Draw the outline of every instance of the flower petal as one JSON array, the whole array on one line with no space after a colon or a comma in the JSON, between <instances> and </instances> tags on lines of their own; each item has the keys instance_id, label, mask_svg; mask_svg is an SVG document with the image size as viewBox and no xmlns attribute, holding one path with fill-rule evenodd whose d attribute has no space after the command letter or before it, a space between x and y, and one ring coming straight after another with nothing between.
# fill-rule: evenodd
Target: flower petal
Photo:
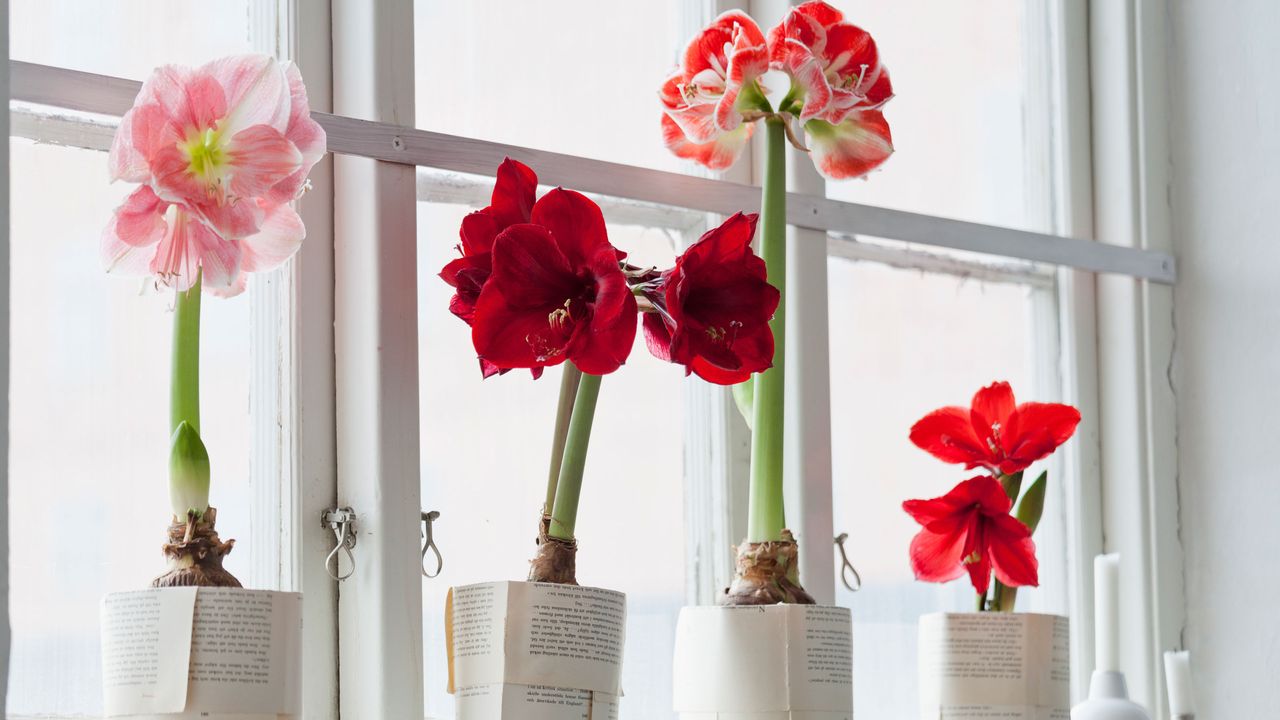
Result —
<instances>
[{"instance_id":1,"label":"flower petal","mask_svg":"<svg viewBox=\"0 0 1280 720\"><path fill-rule=\"evenodd\" d=\"M1005 452L1009 459L1024 467L1047 456L1072 436L1081 419L1079 411L1073 407L1061 404L1028 402L1018 406L1015 412L1011 412L1001 437Z\"/></svg>"},{"instance_id":2,"label":"flower petal","mask_svg":"<svg viewBox=\"0 0 1280 720\"><path fill-rule=\"evenodd\" d=\"M157 251L155 247L165 236L169 228L164 216L167 205L162 201L145 185L132 192L116 211L102 234L100 242L102 259L107 272L116 272L128 275L143 275L147 273L150 261Z\"/></svg>"},{"instance_id":3,"label":"flower petal","mask_svg":"<svg viewBox=\"0 0 1280 720\"><path fill-rule=\"evenodd\" d=\"M557 187L545 195L534 204L529 221L548 230L571 267L581 267L592 264L602 248L613 249L608 241L606 224L599 206L581 193Z\"/></svg>"},{"instance_id":4,"label":"flower petal","mask_svg":"<svg viewBox=\"0 0 1280 720\"><path fill-rule=\"evenodd\" d=\"M294 145L278 130L267 125L262 124L249 127L232 136L227 152L232 169L230 188L233 195L242 198L254 198L264 195L278 183L293 175L302 165L302 155Z\"/></svg>"},{"instance_id":5,"label":"flower petal","mask_svg":"<svg viewBox=\"0 0 1280 720\"><path fill-rule=\"evenodd\" d=\"M264 219L258 232L245 238L241 243L243 256L240 267L241 271L254 272L271 270L279 266L296 253L305 237L306 231L302 219L290 204L277 204L266 209Z\"/></svg>"},{"instance_id":6,"label":"flower petal","mask_svg":"<svg viewBox=\"0 0 1280 720\"><path fill-rule=\"evenodd\" d=\"M804 126L809 136L813 158L820 173L832 179L843 179L859 177L880 166L893 151L889 126L882 113L876 109L851 113L837 126L819 119L809 120Z\"/></svg>"},{"instance_id":7,"label":"flower petal","mask_svg":"<svg viewBox=\"0 0 1280 720\"><path fill-rule=\"evenodd\" d=\"M195 76L206 76L217 82L225 92L226 104L225 116L219 127L221 131L233 136L255 125L266 125L283 134L288 128L292 105L291 87L284 66L268 55L238 55L219 59L208 63L194 72Z\"/></svg>"},{"instance_id":8,"label":"flower petal","mask_svg":"<svg viewBox=\"0 0 1280 720\"><path fill-rule=\"evenodd\" d=\"M910 559L913 572L918 580L938 583L951 581L964 574L965 568L961 563L965 536L962 522L946 528L946 532L936 532L929 529L922 529L913 539L910 545Z\"/></svg>"},{"instance_id":9,"label":"flower petal","mask_svg":"<svg viewBox=\"0 0 1280 720\"><path fill-rule=\"evenodd\" d=\"M996 382L977 391L972 399L970 414L975 431L981 434L989 434L992 426L1006 427L1009 419L1016 408L1015 398L1010 384L1006 382Z\"/></svg>"},{"instance_id":10,"label":"flower petal","mask_svg":"<svg viewBox=\"0 0 1280 720\"><path fill-rule=\"evenodd\" d=\"M672 362L671 349L671 334L666 324L658 313L645 312L643 316L644 334L646 345L651 353L658 359L667 362Z\"/></svg>"},{"instance_id":11,"label":"flower petal","mask_svg":"<svg viewBox=\"0 0 1280 720\"><path fill-rule=\"evenodd\" d=\"M1026 526L1011 515L1005 514L991 518L988 533L989 553L996 577L1007 586L1038 586L1038 561L1035 554L1036 550L1034 543Z\"/></svg>"},{"instance_id":12,"label":"flower petal","mask_svg":"<svg viewBox=\"0 0 1280 720\"><path fill-rule=\"evenodd\" d=\"M518 223L529 222L534 204L537 186L537 176L530 167L506 157L497 169L495 186L491 198L490 212L500 229Z\"/></svg>"},{"instance_id":13,"label":"flower petal","mask_svg":"<svg viewBox=\"0 0 1280 720\"><path fill-rule=\"evenodd\" d=\"M692 160L712 170L723 170L732 166L746 145L754 130L754 124L742 124L735 130L721 134L712 141L700 144L690 141L679 126L668 114L663 114L662 119L663 138L666 147L679 157Z\"/></svg>"},{"instance_id":14,"label":"flower petal","mask_svg":"<svg viewBox=\"0 0 1280 720\"><path fill-rule=\"evenodd\" d=\"M953 406L933 411L912 426L909 437L912 443L944 462L953 463L964 463L970 468L989 462L992 454L975 432L967 409Z\"/></svg>"}]
</instances>

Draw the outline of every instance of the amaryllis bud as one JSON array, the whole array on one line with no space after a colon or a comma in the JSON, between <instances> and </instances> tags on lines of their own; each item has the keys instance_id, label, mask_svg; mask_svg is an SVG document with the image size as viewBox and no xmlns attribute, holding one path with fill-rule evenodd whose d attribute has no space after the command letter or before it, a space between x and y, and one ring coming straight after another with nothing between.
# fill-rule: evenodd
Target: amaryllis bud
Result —
<instances>
[{"instance_id":1,"label":"amaryllis bud","mask_svg":"<svg viewBox=\"0 0 1280 720\"><path fill-rule=\"evenodd\" d=\"M193 516L197 519L201 518L209 507L210 463L208 453L197 431L188 422L182 421L171 437L170 468L170 492L171 504L175 517L181 520Z\"/></svg>"}]
</instances>

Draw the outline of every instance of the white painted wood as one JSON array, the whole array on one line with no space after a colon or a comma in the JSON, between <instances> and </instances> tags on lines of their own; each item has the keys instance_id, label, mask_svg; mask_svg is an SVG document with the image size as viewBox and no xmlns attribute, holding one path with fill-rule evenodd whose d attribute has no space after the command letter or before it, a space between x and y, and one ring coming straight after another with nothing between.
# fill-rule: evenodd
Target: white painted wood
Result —
<instances>
[{"instance_id":1,"label":"white painted wood","mask_svg":"<svg viewBox=\"0 0 1280 720\"><path fill-rule=\"evenodd\" d=\"M423 718L422 589L418 564L420 493L415 179L413 167L350 156L336 158L334 177L335 233L335 325L339 504L354 507L358 517L355 573L339 586L339 664L341 716L355 718ZM334 112L365 119L368 127L414 125L413 3L332 0Z\"/></svg>"},{"instance_id":2,"label":"white painted wood","mask_svg":"<svg viewBox=\"0 0 1280 720\"><path fill-rule=\"evenodd\" d=\"M1158 660L1161 650L1177 645L1185 611L1182 591L1181 548L1177 538L1176 456L1173 399L1169 383L1173 343L1171 290L1128 278L1101 277L1097 280L1101 424L1107 430L1101 450L1105 550L1122 554L1121 626L1127 629L1121 640L1121 664L1128 677L1131 697L1161 715L1164 707ZM1165 131L1164 4L1156 2L1091 3L1090 12L1092 66L1108 70L1092 73L1095 181L1095 225L1100 242L1161 250L1168 248L1167 136Z\"/></svg>"},{"instance_id":3,"label":"white painted wood","mask_svg":"<svg viewBox=\"0 0 1280 720\"><path fill-rule=\"evenodd\" d=\"M9 257L9 147L7 141L0 150L0 529L0 584L0 717L5 717L10 644L9 603L8 471L9 405ZM0 58L8 61L8 0L0 0ZM9 91L9 78L0 78L0 96L8 105ZM7 136L9 120L6 113L0 120L0 128Z\"/></svg>"},{"instance_id":4,"label":"white painted wood","mask_svg":"<svg viewBox=\"0 0 1280 720\"><path fill-rule=\"evenodd\" d=\"M338 718L338 588L325 571L324 560L332 546L332 534L317 522L321 512L337 503L334 341L334 196L333 157L325 157L310 173L311 188L297 204L309 235L285 271L276 276L279 319L277 371L281 398L279 408L281 484L280 531L280 588L303 592L304 658L302 682L305 717L326 720ZM281 0L280 48L297 63L307 82L309 102L314 110L332 110L330 6L329 0Z\"/></svg>"},{"instance_id":5,"label":"white painted wood","mask_svg":"<svg viewBox=\"0 0 1280 720\"><path fill-rule=\"evenodd\" d=\"M378 122L316 112L315 118L327 129L332 152L491 177L503 157L511 157L538 168L540 179L549 184L571 185L583 191L721 214L759 209L759 190L748 185L656 170L414 129L394 122ZM1091 242L1080 239L997 227L792 193L788 195L788 219L795 227L878 237L1136 277L1171 284L1177 279L1174 257L1166 252ZM136 94L138 83L64 69L10 61L14 99L103 114L123 114Z\"/></svg>"},{"instance_id":6,"label":"white painted wood","mask_svg":"<svg viewBox=\"0 0 1280 720\"><path fill-rule=\"evenodd\" d=\"M900 244L842 235L831 234L828 239L827 252L830 257L859 262L871 262L902 270L914 270L924 273L947 275L983 283L1018 284L1040 289L1056 288L1056 271L1046 266L1026 262L993 260L988 262L957 257L952 255L915 249Z\"/></svg>"},{"instance_id":7,"label":"white painted wood","mask_svg":"<svg viewBox=\"0 0 1280 720\"><path fill-rule=\"evenodd\" d=\"M1093 667L1093 559L1103 548L1100 452L1101 431L1098 389L1095 275L1063 267L1058 272L1058 299L1063 401L1077 407L1086 419L1060 455L1063 469L1067 550L1066 584L1071 612L1072 681L1073 701L1084 699ZM1077 237L1091 237L1093 230L1093 193L1089 65L1089 30L1087 5L1070 0L1053 0L1046 9L1052 72L1052 125L1056 130L1053 145L1053 232ZM1027 0L1028 6L1039 4L1038 0Z\"/></svg>"}]
</instances>

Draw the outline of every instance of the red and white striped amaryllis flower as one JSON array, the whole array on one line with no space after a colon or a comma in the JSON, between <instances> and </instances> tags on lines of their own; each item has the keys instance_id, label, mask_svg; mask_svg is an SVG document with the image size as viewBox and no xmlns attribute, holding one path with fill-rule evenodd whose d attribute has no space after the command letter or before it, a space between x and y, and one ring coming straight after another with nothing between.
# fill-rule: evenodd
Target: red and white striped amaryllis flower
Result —
<instances>
[{"instance_id":1,"label":"red and white striped amaryllis flower","mask_svg":"<svg viewBox=\"0 0 1280 720\"><path fill-rule=\"evenodd\" d=\"M142 184L119 207L102 235L102 250L108 270L155 277L158 283L179 290L190 289L200 277L205 288L218 295L235 295L245 288L244 272L274 269L298 249L305 235L304 225L290 204L304 188L309 170L326 153L326 133L310 116L305 87L297 67L264 55L244 55L217 60L195 69L177 66L162 66L146 81L132 108L124 115L111 147L109 165L111 178Z\"/></svg>"},{"instance_id":2,"label":"red and white striped amaryllis flower","mask_svg":"<svg viewBox=\"0 0 1280 720\"><path fill-rule=\"evenodd\" d=\"M754 20L744 12L734 10L722 14L692 40L684 51L679 67L672 72L662 86L659 95L665 111L662 117L664 142L677 156L693 160L713 169L724 169L732 165L751 136L754 124L744 121L744 112L767 111L769 107L757 79L770 68L766 38Z\"/></svg>"},{"instance_id":3,"label":"red and white striped amaryllis flower","mask_svg":"<svg viewBox=\"0 0 1280 720\"><path fill-rule=\"evenodd\" d=\"M758 26L749 16L737 11L722 15L689 44L679 70L669 77L660 94L664 105L664 140L672 152L716 170L731 166L750 134L750 125L740 126L744 112L748 121L775 114L787 121L789 135L799 144L792 122L800 123L818 170L827 177L841 179L860 177L880 166L893 151L890 129L880 109L893 95L888 72L882 64L874 39L864 30L844 20L842 12L820 0L812 0L792 8L781 22L769 31L765 42L766 66L762 69L758 60ZM791 86L775 111L758 79L769 69L786 72ZM705 113L708 102L718 109L725 98L732 98L739 123L729 114L727 123L698 124L691 121ZM712 78L716 67L725 67L723 83L690 87L691 78ZM728 27L743 28L732 43L723 41ZM738 59L745 70L735 74L725 60Z\"/></svg>"}]
</instances>

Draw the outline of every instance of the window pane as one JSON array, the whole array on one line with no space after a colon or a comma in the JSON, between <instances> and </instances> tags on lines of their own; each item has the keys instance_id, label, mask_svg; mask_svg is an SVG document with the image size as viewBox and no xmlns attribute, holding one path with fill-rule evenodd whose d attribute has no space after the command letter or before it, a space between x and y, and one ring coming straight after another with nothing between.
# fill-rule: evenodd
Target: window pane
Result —
<instances>
[{"instance_id":1,"label":"window pane","mask_svg":"<svg viewBox=\"0 0 1280 720\"><path fill-rule=\"evenodd\" d=\"M908 442L909 427L924 414L942 405L967 405L971 393L996 379L1008 380L1024 399L1047 399L1037 385L1037 363L1048 362L1030 330L1036 290L1013 284L986 284L951 276L924 273L832 258L829 266L833 457L833 519L836 532L848 532L847 549L865 584L856 594L839 587L837 602L852 608L855 625L855 716L873 718L916 716L916 631L919 615L941 610L965 612L974 609L974 593L966 578L942 585L915 582L909 565L908 547L919 526L899 508L905 499L942 496L959 481L977 474L936 460ZM1036 536L1042 568L1042 588L1019 593L1019 609L1066 612L1067 588L1052 569L1062 567L1063 543L1060 518L1044 524ZM1050 474L1055 481L1047 500L1046 519L1063 513L1060 475Z\"/></svg>"},{"instance_id":2,"label":"window pane","mask_svg":"<svg viewBox=\"0 0 1280 720\"><path fill-rule=\"evenodd\" d=\"M105 275L99 261L98 238L111 213L130 187L105 183L106 154L14 140L10 142L12 171L10 458L10 593L13 640L8 706L12 715L98 715L101 711L98 611L100 598L107 592L143 588L166 568L160 551L170 515L167 490L169 360L172 295L154 290L142 280ZM212 503L219 508L220 535L240 541L227 563L229 571L247 579L252 543L276 541L274 533L257 538L249 529L249 298L244 295L230 300L208 299L203 305L202 382L203 436L213 461Z\"/></svg>"},{"instance_id":3,"label":"window pane","mask_svg":"<svg viewBox=\"0 0 1280 720\"><path fill-rule=\"evenodd\" d=\"M453 718L453 698L445 692L446 666L442 619L447 588L458 584L526 578L543 499L560 374L557 367L535 382L523 370L482 381L467 326L447 311L452 289L435 276L454 257L459 225L468 207L419 203L421 417L424 509L441 511L436 537L445 557L444 573L424 586L427 717ZM683 471L682 368L652 358L639 335L626 366L603 380L587 463L577 534L579 538L578 579L584 584L627 592L628 613L621 715L627 720L671 717L670 663L676 614L684 599ZM664 232L615 225L609 228L611 242L630 253L631 263L669 265L674 253L672 239ZM637 564L642 548L645 556L643 567ZM643 464L630 460L643 454Z\"/></svg>"},{"instance_id":4,"label":"window pane","mask_svg":"<svg viewBox=\"0 0 1280 720\"><path fill-rule=\"evenodd\" d=\"M274 46L274 3L263 0L221 0L215 5L203 0L10 0L10 55L13 59L141 80L146 78L155 66L166 64L198 65L216 57Z\"/></svg>"},{"instance_id":5,"label":"window pane","mask_svg":"<svg viewBox=\"0 0 1280 720\"><path fill-rule=\"evenodd\" d=\"M685 41L677 20L691 9L683 0L648 0L644 2L600 2L596 0L559 0L553 3L476 0L461 2L415 0L416 45L417 123L423 129L645 166L688 172L693 166L667 153L661 142L658 90Z\"/></svg>"},{"instance_id":6,"label":"window pane","mask_svg":"<svg viewBox=\"0 0 1280 720\"><path fill-rule=\"evenodd\" d=\"M1045 221L1040 210L1047 182L1040 153L1048 152L1050 132L1042 124L1041 108L1050 79L1046 64L1034 62L1046 38L1026 11L1027 0L1001 0L983 3L979 12L973 4L930 0L899 0L879 3L832 0L854 23L873 33L897 94L883 109L892 129L896 153L866 182L828 182L828 196L851 201L1023 229L1043 229Z\"/></svg>"}]
</instances>

